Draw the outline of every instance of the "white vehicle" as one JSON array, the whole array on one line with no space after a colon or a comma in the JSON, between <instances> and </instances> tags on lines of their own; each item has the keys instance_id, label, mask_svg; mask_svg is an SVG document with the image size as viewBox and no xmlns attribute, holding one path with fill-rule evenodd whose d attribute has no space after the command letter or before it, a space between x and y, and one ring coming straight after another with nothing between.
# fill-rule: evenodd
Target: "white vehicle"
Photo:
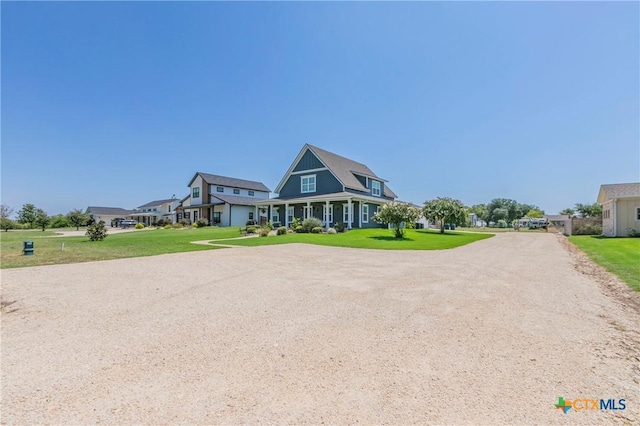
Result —
<instances>
[{"instance_id":1,"label":"white vehicle","mask_svg":"<svg viewBox=\"0 0 640 426\"><path fill-rule=\"evenodd\" d=\"M528 224L529 229L547 229L549 224L547 219L545 218L537 218L535 219L529 219L529 226Z\"/></svg>"}]
</instances>

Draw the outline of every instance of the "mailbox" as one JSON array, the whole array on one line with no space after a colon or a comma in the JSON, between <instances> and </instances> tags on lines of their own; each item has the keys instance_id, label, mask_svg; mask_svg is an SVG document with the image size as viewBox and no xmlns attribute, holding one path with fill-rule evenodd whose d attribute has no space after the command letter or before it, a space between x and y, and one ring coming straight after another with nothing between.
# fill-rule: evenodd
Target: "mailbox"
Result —
<instances>
[{"instance_id":1,"label":"mailbox","mask_svg":"<svg viewBox=\"0 0 640 426\"><path fill-rule=\"evenodd\" d=\"M33 241L24 241L23 244L23 254L26 255L33 255L34 253L34 245Z\"/></svg>"}]
</instances>

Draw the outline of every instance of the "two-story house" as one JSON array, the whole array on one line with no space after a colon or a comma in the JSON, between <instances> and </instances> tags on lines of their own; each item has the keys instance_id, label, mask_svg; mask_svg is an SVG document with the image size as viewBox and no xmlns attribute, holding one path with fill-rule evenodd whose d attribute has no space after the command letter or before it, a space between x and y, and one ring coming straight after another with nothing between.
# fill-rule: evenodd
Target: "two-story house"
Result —
<instances>
[{"instance_id":1,"label":"two-story house","mask_svg":"<svg viewBox=\"0 0 640 426\"><path fill-rule=\"evenodd\" d=\"M197 172L188 184L190 192L188 196L181 200L181 206L178 211L176 220L186 219L193 223L202 218L208 220L210 225L227 226L243 226L250 220L257 221L256 210L253 202L260 199L268 199L270 191L264 184L260 182Z\"/></svg>"},{"instance_id":2,"label":"two-story house","mask_svg":"<svg viewBox=\"0 0 640 426\"><path fill-rule=\"evenodd\" d=\"M150 225L156 223L161 220L165 223L176 223L176 210L180 203L180 201L174 195L171 199L155 200L140 206L135 209L131 214L134 220L135 220L146 225Z\"/></svg>"},{"instance_id":3,"label":"two-story house","mask_svg":"<svg viewBox=\"0 0 640 426\"><path fill-rule=\"evenodd\" d=\"M287 226L292 222L294 217L303 220L310 217L320 218L326 229L341 221L347 228L361 228L380 227L381 225L373 221L372 217L384 203L393 201L398 196L387 186L387 181L377 176L370 168L363 164L308 144L306 143L274 191L279 195L275 198L253 202L261 214L266 214L270 221Z\"/></svg>"}]
</instances>

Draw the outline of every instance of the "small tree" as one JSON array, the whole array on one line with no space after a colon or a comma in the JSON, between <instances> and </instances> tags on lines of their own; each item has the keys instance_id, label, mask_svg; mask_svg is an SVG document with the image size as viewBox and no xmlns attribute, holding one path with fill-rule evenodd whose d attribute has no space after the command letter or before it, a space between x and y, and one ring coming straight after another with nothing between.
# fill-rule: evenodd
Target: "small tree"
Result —
<instances>
[{"instance_id":1,"label":"small tree","mask_svg":"<svg viewBox=\"0 0 640 426\"><path fill-rule=\"evenodd\" d=\"M526 214L525 216L529 218L541 218L544 216L544 212L538 209L530 209Z\"/></svg>"},{"instance_id":2,"label":"small tree","mask_svg":"<svg viewBox=\"0 0 640 426\"><path fill-rule=\"evenodd\" d=\"M10 207L3 204L0 207L0 229L2 229L6 232L14 227L14 224L10 217L13 213L13 209Z\"/></svg>"},{"instance_id":3,"label":"small tree","mask_svg":"<svg viewBox=\"0 0 640 426\"><path fill-rule=\"evenodd\" d=\"M83 213L81 209L75 209L66 214L67 219L71 225L76 227L77 231L80 228L78 227L86 225L90 218L88 213Z\"/></svg>"},{"instance_id":4,"label":"small tree","mask_svg":"<svg viewBox=\"0 0 640 426\"><path fill-rule=\"evenodd\" d=\"M595 203L591 204L584 204L578 203L574 206L582 218L595 217L602 217L602 208L599 204Z\"/></svg>"},{"instance_id":5,"label":"small tree","mask_svg":"<svg viewBox=\"0 0 640 426\"><path fill-rule=\"evenodd\" d=\"M28 224L30 229L32 229L34 224L36 220L36 207L32 204L25 204L17 213L17 219L19 223Z\"/></svg>"},{"instance_id":6,"label":"small tree","mask_svg":"<svg viewBox=\"0 0 640 426\"><path fill-rule=\"evenodd\" d=\"M375 222L392 225L394 230L394 234L396 238L403 238L405 232L403 228L403 224L414 222L418 219L420 215L419 210L409 203L397 202L392 202L383 205L372 217Z\"/></svg>"},{"instance_id":7,"label":"small tree","mask_svg":"<svg viewBox=\"0 0 640 426\"><path fill-rule=\"evenodd\" d=\"M466 221L467 213L465 206L460 201L446 197L439 197L433 200L425 202L423 209L423 213L426 219L435 222L440 221L440 233L444 233L445 223L449 223L459 225Z\"/></svg>"},{"instance_id":8,"label":"small tree","mask_svg":"<svg viewBox=\"0 0 640 426\"><path fill-rule=\"evenodd\" d=\"M87 227L86 235L89 237L90 241L100 241L104 240L107 236L107 230L105 226L105 221L98 221L100 222L95 222L91 224Z\"/></svg>"},{"instance_id":9,"label":"small tree","mask_svg":"<svg viewBox=\"0 0 640 426\"><path fill-rule=\"evenodd\" d=\"M42 228L42 231L45 231L46 226L51 222L51 218L48 216L44 210L38 208L37 210L36 208L36 216L34 222L37 226Z\"/></svg>"},{"instance_id":10,"label":"small tree","mask_svg":"<svg viewBox=\"0 0 640 426\"><path fill-rule=\"evenodd\" d=\"M571 208L566 208L559 212L560 215L567 215L572 216L575 214L575 210Z\"/></svg>"}]
</instances>

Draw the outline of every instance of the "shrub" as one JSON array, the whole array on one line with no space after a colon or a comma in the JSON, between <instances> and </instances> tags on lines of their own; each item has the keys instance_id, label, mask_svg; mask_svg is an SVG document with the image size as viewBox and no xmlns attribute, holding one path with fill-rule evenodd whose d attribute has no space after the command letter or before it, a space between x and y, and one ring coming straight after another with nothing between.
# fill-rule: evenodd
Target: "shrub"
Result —
<instances>
[{"instance_id":1,"label":"shrub","mask_svg":"<svg viewBox=\"0 0 640 426\"><path fill-rule=\"evenodd\" d=\"M277 235L282 235L287 233L287 228L283 226L282 226L278 228L277 229Z\"/></svg>"},{"instance_id":2,"label":"shrub","mask_svg":"<svg viewBox=\"0 0 640 426\"><path fill-rule=\"evenodd\" d=\"M335 224L334 227L336 231L341 233L345 231L346 227L344 223L340 222L339 222Z\"/></svg>"},{"instance_id":3,"label":"shrub","mask_svg":"<svg viewBox=\"0 0 640 426\"><path fill-rule=\"evenodd\" d=\"M175 229L180 229L184 227L185 226L181 223L176 223L171 226Z\"/></svg>"},{"instance_id":4,"label":"shrub","mask_svg":"<svg viewBox=\"0 0 640 426\"><path fill-rule=\"evenodd\" d=\"M256 222L253 220L248 220L245 225L246 226L251 226L256 225Z\"/></svg>"},{"instance_id":5,"label":"shrub","mask_svg":"<svg viewBox=\"0 0 640 426\"><path fill-rule=\"evenodd\" d=\"M322 228L322 222L320 219L313 217L306 219L302 222L302 227L303 227L305 231L303 232L312 232L313 228L319 227Z\"/></svg>"},{"instance_id":6,"label":"shrub","mask_svg":"<svg viewBox=\"0 0 640 426\"><path fill-rule=\"evenodd\" d=\"M271 221L267 221L269 222L265 223L264 228L266 228L270 230L274 229L273 228L273 222Z\"/></svg>"},{"instance_id":7,"label":"shrub","mask_svg":"<svg viewBox=\"0 0 640 426\"><path fill-rule=\"evenodd\" d=\"M247 226L246 229L245 228L247 234L254 234L256 233L258 228L255 226Z\"/></svg>"},{"instance_id":8,"label":"shrub","mask_svg":"<svg viewBox=\"0 0 640 426\"><path fill-rule=\"evenodd\" d=\"M199 218L194 225L195 226L199 227L197 228L204 227L208 226L209 222L208 220L204 218Z\"/></svg>"},{"instance_id":9,"label":"shrub","mask_svg":"<svg viewBox=\"0 0 640 426\"><path fill-rule=\"evenodd\" d=\"M7 218L1 218L0 221L0 229L7 231L10 229L14 229L16 227L16 223L13 221Z\"/></svg>"},{"instance_id":10,"label":"shrub","mask_svg":"<svg viewBox=\"0 0 640 426\"><path fill-rule=\"evenodd\" d=\"M332 228L330 228L327 230L327 234L337 234L337 233L336 229Z\"/></svg>"},{"instance_id":11,"label":"shrub","mask_svg":"<svg viewBox=\"0 0 640 426\"><path fill-rule=\"evenodd\" d=\"M104 240L107 236L107 230L104 221L101 221L93 223L87 227L86 235L89 237L90 241L100 241Z\"/></svg>"},{"instance_id":12,"label":"shrub","mask_svg":"<svg viewBox=\"0 0 640 426\"><path fill-rule=\"evenodd\" d=\"M640 229L630 228L628 233L629 237L639 238L640 236Z\"/></svg>"},{"instance_id":13,"label":"shrub","mask_svg":"<svg viewBox=\"0 0 640 426\"><path fill-rule=\"evenodd\" d=\"M138 223L135 225L135 229L143 229L144 227L145 226L141 223Z\"/></svg>"},{"instance_id":14,"label":"shrub","mask_svg":"<svg viewBox=\"0 0 640 426\"><path fill-rule=\"evenodd\" d=\"M298 218L294 217L292 221L289 226L290 226L291 229L295 230L297 227L302 225L301 220Z\"/></svg>"},{"instance_id":15,"label":"shrub","mask_svg":"<svg viewBox=\"0 0 640 426\"><path fill-rule=\"evenodd\" d=\"M498 228L507 228L508 226L507 222L503 219L499 219L501 220L498 220Z\"/></svg>"},{"instance_id":16,"label":"shrub","mask_svg":"<svg viewBox=\"0 0 640 426\"><path fill-rule=\"evenodd\" d=\"M322 227L315 227L311 229L311 233L322 233L323 229Z\"/></svg>"},{"instance_id":17,"label":"shrub","mask_svg":"<svg viewBox=\"0 0 640 426\"><path fill-rule=\"evenodd\" d=\"M267 237L269 235L270 231L270 229L266 228L261 228L259 232L259 236L262 237Z\"/></svg>"},{"instance_id":18,"label":"shrub","mask_svg":"<svg viewBox=\"0 0 640 426\"><path fill-rule=\"evenodd\" d=\"M71 225L66 216L59 214L60 215L53 216L50 225L51 228L61 228L70 227Z\"/></svg>"},{"instance_id":19,"label":"shrub","mask_svg":"<svg viewBox=\"0 0 640 426\"><path fill-rule=\"evenodd\" d=\"M185 218L181 219L180 223L184 226L190 226L191 224L190 220Z\"/></svg>"},{"instance_id":20,"label":"shrub","mask_svg":"<svg viewBox=\"0 0 640 426\"><path fill-rule=\"evenodd\" d=\"M598 235L602 234L602 226L599 224L594 224L587 223L577 226L573 231L573 235Z\"/></svg>"},{"instance_id":21,"label":"shrub","mask_svg":"<svg viewBox=\"0 0 640 426\"><path fill-rule=\"evenodd\" d=\"M294 231L297 233L304 233L306 232L303 227L304 226L299 225L294 228Z\"/></svg>"},{"instance_id":22,"label":"shrub","mask_svg":"<svg viewBox=\"0 0 640 426\"><path fill-rule=\"evenodd\" d=\"M158 220L155 224L155 226L162 227L165 225L165 221L162 219Z\"/></svg>"},{"instance_id":23,"label":"shrub","mask_svg":"<svg viewBox=\"0 0 640 426\"><path fill-rule=\"evenodd\" d=\"M172 227L172 225L171 224L167 224L165 225L164 225L163 229L171 229Z\"/></svg>"}]
</instances>

